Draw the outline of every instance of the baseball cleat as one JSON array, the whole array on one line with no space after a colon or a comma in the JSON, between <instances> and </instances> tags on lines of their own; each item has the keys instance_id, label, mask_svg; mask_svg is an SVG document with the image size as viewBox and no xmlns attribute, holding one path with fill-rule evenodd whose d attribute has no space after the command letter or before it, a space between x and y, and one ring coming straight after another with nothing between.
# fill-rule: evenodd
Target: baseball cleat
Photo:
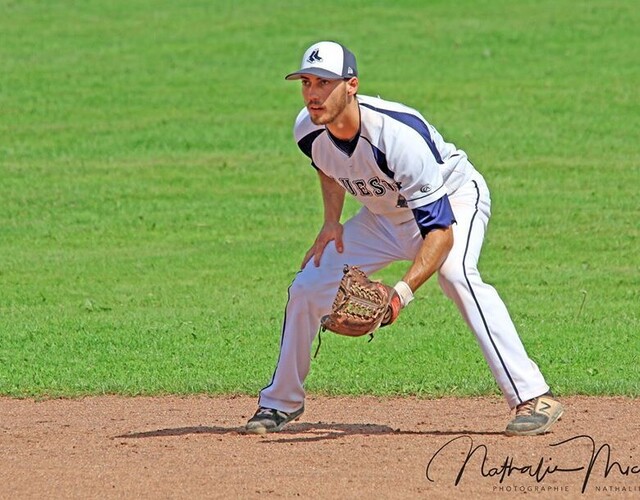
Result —
<instances>
[{"instance_id":1,"label":"baseball cleat","mask_svg":"<svg viewBox=\"0 0 640 500\"><path fill-rule=\"evenodd\" d=\"M257 410L253 417L248 421L245 427L245 432L253 434L262 434L281 431L284 426L291 421L298 420L304 411L304 406L298 410L288 413L273 409L261 407Z\"/></svg>"},{"instance_id":2,"label":"baseball cleat","mask_svg":"<svg viewBox=\"0 0 640 500\"><path fill-rule=\"evenodd\" d=\"M564 409L561 403L556 400L551 393L547 393L527 401L517 406L515 418L508 424L505 433L508 436L526 436L537 435L546 433L555 422L562 416Z\"/></svg>"}]
</instances>

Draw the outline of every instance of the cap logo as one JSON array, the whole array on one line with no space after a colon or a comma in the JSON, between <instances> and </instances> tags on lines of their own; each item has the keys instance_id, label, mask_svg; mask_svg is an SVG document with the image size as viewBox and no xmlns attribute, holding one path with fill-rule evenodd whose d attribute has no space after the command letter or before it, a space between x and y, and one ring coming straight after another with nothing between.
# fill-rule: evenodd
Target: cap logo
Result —
<instances>
[{"instance_id":1,"label":"cap logo","mask_svg":"<svg viewBox=\"0 0 640 500\"><path fill-rule=\"evenodd\" d=\"M319 56L319 49L314 49L307 59L307 62L311 63L322 62L323 58Z\"/></svg>"}]
</instances>

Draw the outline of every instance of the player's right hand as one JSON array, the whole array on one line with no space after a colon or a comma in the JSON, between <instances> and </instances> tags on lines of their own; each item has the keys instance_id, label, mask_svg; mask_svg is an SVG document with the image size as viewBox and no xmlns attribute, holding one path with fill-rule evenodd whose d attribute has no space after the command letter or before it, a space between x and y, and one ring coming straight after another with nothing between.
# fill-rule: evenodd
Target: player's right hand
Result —
<instances>
[{"instance_id":1,"label":"player's right hand","mask_svg":"<svg viewBox=\"0 0 640 500\"><path fill-rule=\"evenodd\" d=\"M338 253L343 253L344 247L342 238L343 234L343 225L338 222L325 222L318 235L314 243L305 255L301 265L301 270L305 267L311 258L313 257L315 266L319 267L321 258L326 246L329 242L334 241L335 246Z\"/></svg>"}]
</instances>

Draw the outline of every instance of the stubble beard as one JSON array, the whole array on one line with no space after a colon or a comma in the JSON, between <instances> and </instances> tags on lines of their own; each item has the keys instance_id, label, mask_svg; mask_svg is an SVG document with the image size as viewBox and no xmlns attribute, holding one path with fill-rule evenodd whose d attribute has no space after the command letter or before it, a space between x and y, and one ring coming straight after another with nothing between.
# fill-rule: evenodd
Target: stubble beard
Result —
<instances>
[{"instance_id":1,"label":"stubble beard","mask_svg":"<svg viewBox=\"0 0 640 500\"><path fill-rule=\"evenodd\" d=\"M315 117L309 112L310 120L316 125L325 125L330 124L336 120L343 112L346 108L348 103L348 94L345 88L345 93L338 98L336 95L336 99L328 99L325 103L325 109L323 114Z\"/></svg>"}]
</instances>

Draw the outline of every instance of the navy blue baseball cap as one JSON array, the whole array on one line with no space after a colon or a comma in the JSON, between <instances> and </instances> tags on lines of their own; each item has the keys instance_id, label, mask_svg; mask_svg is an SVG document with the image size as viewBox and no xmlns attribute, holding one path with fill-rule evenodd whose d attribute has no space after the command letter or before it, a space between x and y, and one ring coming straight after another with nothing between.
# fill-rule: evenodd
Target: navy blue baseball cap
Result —
<instances>
[{"instance_id":1,"label":"navy blue baseball cap","mask_svg":"<svg viewBox=\"0 0 640 500\"><path fill-rule=\"evenodd\" d=\"M306 50L303 56L300 70L289 74L284 79L291 80L300 79L303 75L308 74L328 79L346 79L357 76L357 69L356 60L354 54L341 44L331 41L322 41L314 44Z\"/></svg>"}]
</instances>

